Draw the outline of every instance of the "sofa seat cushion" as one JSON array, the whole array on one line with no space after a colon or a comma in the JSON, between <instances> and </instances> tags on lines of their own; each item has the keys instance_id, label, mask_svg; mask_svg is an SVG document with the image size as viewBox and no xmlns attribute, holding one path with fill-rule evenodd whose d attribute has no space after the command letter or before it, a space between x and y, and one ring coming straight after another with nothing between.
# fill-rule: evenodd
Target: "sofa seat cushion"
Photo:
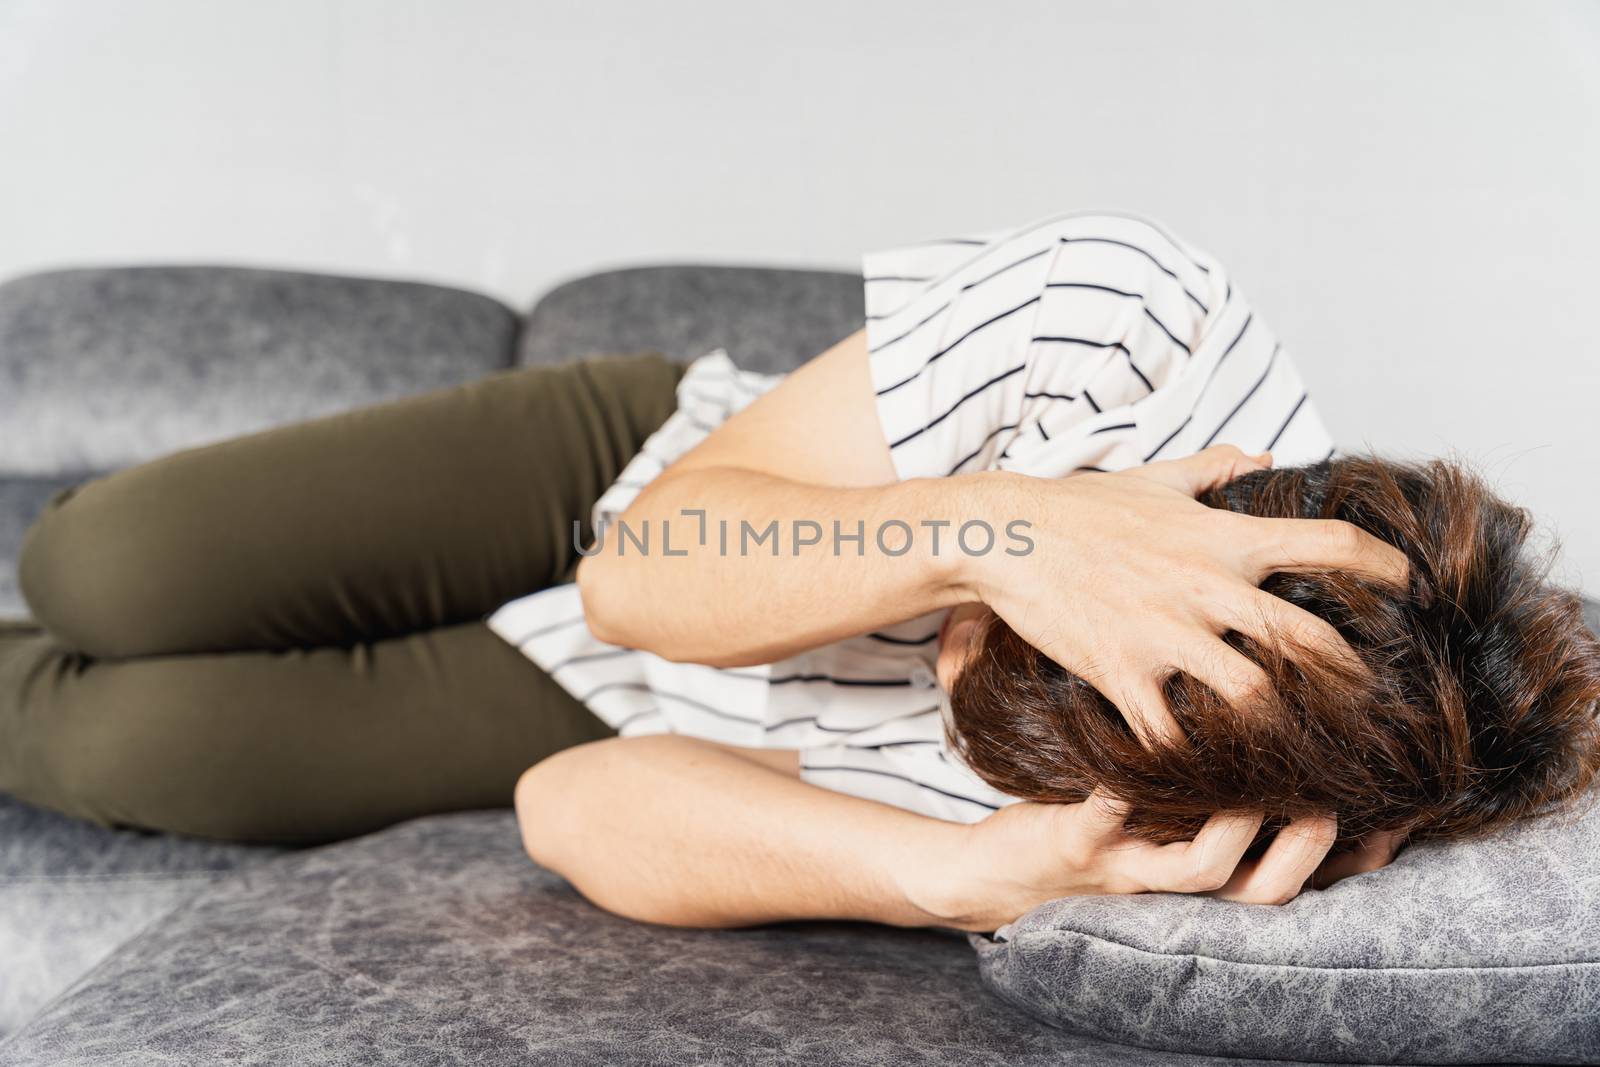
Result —
<instances>
[{"instance_id":1,"label":"sofa seat cushion","mask_svg":"<svg viewBox=\"0 0 1600 1067\"><path fill-rule=\"evenodd\" d=\"M954 934L845 924L796 924L741 931L688 930L638 924L596 910L559 878L526 860L509 812L428 817L361 839L279 858L243 871L153 925L0 1048L0 1064L255 1063L605 1064L630 1063L943 1064L1218 1067L1235 1062L1143 1051L1070 1035L1036 1022L982 990L966 941Z\"/></svg>"},{"instance_id":2,"label":"sofa seat cushion","mask_svg":"<svg viewBox=\"0 0 1600 1067\"><path fill-rule=\"evenodd\" d=\"M0 1038L16 1030L50 999L62 992L123 944L234 869L280 853L281 849L247 846L162 835L109 830L52 813L0 795Z\"/></svg>"},{"instance_id":3,"label":"sofa seat cushion","mask_svg":"<svg viewBox=\"0 0 1600 1067\"><path fill-rule=\"evenodd\" d=\"M26 276L0 286L0 473L39 474L117 468L168 452L261 428L468 380L510 366L518 326L515 314L489 297L431 285L253 269L194 267L144 267L70 270Z\"/></svg>"}]
</instances>

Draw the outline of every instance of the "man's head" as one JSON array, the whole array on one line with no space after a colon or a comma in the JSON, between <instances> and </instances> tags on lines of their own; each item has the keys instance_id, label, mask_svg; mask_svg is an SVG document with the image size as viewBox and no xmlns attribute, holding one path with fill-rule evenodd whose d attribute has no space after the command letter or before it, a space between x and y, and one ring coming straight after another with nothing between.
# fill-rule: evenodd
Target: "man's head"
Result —
<instances>
[{"instance_id":1,"label":"man's head","mask_svg":"<svg viewBox=\"0 0 1600 1067\"><path fill-rule=\"evenodd\" d=\"M1459 466L1439 461L1419 466L1356 458L1252 473L1201 497L1203 504L1261 516L1343 519L1405 551L1414 579L1404 594L1342 573L1272 575L1262 588L1330 622L1358 654L1360 665L1280 644L1262 646L1235 633L1225 639L1264 668L1274 685L1259 705L1234 709L1187 675L1173 675L1163 691L1187 743L1146 748L1132 735L1119 712L1095 690L1032 648L990 612L959 611L945 636L956 655L942 663L953 710L952 743L977 773L1001 792L1029 800L1071 802L1098 787L1131 803L1129 831L1158 841L1188 840L1216 810L1265 809L1264 837L1293 816L1336 813L1342 845L1379 830L1422 837L1467 837L1552 808L1580 792L1600 769L1600 644L1584 625L1576 598L1547 584L1543 563L1529 552L1530 519Z\"/></svg>"}]
</instances>

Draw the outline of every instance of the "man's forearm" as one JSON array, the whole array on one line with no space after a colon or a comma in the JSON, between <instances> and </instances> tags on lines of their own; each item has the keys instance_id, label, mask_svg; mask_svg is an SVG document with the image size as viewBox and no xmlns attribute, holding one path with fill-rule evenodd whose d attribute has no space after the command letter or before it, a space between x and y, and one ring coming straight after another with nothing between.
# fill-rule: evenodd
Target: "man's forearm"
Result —
<instances>
[{"instance_id":1,"label":"man's forearm","mask_svg":"<svg viewBox=\"0 0 1600 1067\"><path fill-rule=\"evenodd\" d=\"M914 480L867 488L834 488L801 484L765 474L732 468L699 468L665 475L646 489L578 572L589 624L602 639L676 659L726 666L766 662L971 599L961 582L972 553L1018 550L1025 532L985 513L984 475Z\"/></svg>"},{"instance_id":2,"label":"man's forearm","mask_svg":"<svg viewBox=\"0 0 1600 1067\"><path fill-rule=\"evenodd\" d=\"M811 786L714 744L665 735L598 742L564 752L534 767L517 786L517 806L525 844L534 859L560 873L597 905L630 918L673 925L733 926L802 919L851 919L907 926L940 925L946 917L934 901L947 899L962 836L969 828Z\"/></svg>"}]
</instances>

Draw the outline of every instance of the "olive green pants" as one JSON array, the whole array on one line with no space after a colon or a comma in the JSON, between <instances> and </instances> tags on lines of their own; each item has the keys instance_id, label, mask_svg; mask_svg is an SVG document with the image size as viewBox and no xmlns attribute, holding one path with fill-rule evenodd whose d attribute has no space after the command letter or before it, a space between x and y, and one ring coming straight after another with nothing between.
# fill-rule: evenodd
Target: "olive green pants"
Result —
<instances>
[{"instance_id":1,"label":"olive green pants","mask_svg":"<svg viewBox=\"0 0 1600 1067\"><path fill-rule=\"evenodd\" d=\"M556 751L612 732L541 671L487 628L483 618L505 601L570 579L578 559L572 528L673 409L681 367L658 356L633 356L503 372L460 386L176 453L60 492L26 535L19 561L20 582L36 623L0 628L0 792L96 822L243 840L305 843L341 838L427 813L507 805L520 772Z\"/></svg>"}]
</instances>

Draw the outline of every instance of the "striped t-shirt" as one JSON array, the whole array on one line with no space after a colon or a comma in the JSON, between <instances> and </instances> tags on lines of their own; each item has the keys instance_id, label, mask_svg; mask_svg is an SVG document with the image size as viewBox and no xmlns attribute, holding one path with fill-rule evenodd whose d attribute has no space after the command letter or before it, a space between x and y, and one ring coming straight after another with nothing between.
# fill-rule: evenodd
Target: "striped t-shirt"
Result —
<instances>
[{"instance_id":1,"label":"striped t-shirt","mask_svg":"<svg viewBox=\"0 0 1600 1067\"><path fill-rule=\"evenodd\" d=\"M1219 442L1273 453L1280 466L1323 460L1334 448L1288 355L1215 259L1148 222L1104 213L1057 217L999 235L940 240L864 256L866 331L878 416L901 479L998 469L1052 479L1182 456ZM975 821L1010 801L967 769L947 744L948 702L934 675L941 612L809 651L777 663L731 670L681 663L600 642L588 631L576 586L564 585L509 602L491 614L487 623L622 735L675 732L743 746L798 749L804 781L948 820ZM595 525L612 524L647 482L780 379L741 371L719 350L693 362L678 387L679 406L593 509Z\"/></svg>"}]
</instances>

